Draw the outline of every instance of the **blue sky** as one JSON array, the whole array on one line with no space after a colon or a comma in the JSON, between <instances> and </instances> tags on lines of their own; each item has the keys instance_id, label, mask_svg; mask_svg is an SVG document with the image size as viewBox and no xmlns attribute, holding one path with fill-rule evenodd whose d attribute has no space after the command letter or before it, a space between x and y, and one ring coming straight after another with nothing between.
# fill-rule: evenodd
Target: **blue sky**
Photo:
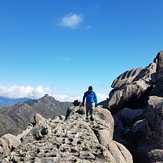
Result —
<instances>
[{"instance_id":1,"label":"blue sky","mask_svg":"<svg viewBox=\"0 0 163 163\"><path fill-rule=\"evenodd\" d=\"M81 0L8 0L4 0L0 2L0 70L1 77L0 86L0 95L8 95L17 96L14 92L18 89L18 95L31 96L32 92L37 94L46 92L50 92L54 95L66 99L70 97L81 97L83 92L89 85L93 85L100 98L108 94L110 89L111 82L121 73L131 68L145 66L151 62L155 56L163 47L163 0L157 0L89 0L87 1Z\"/></svg>"}]
</instances>

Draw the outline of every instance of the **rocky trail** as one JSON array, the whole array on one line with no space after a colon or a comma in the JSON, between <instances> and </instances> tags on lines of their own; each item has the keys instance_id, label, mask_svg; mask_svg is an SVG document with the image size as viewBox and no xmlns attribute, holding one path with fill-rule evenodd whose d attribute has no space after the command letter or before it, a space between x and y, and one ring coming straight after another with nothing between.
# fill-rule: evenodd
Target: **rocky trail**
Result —
<instances>
[{"instance_id":1,"label":"rocky trail","mask_svg":"<svg viewBox=\"0 0 163 163\"><path fill-rule=\"evenodd\" d=\"M4 149L8 149L3 154L1 158L1 163L14 162L26 162L33 163L31 162L40 163L50 162L67 163L75 162L84 163L110 163L132 163L132 157L128 150L124 146L113 140L114 121L109 111L105 109L99 109L95 111L95 121L91 122L92 121L86 122L85 117L82 107L72 107L69 115L65 121L63 116L56 117L55 119L45 119L38 114L36 114L35 121L35 126L23 137L21 137L21 143L15 147L15 140L10 137L6 137L6 141L11 143ZM18 139L18 136L14 138Z\"/></svg>"}]
</instances>

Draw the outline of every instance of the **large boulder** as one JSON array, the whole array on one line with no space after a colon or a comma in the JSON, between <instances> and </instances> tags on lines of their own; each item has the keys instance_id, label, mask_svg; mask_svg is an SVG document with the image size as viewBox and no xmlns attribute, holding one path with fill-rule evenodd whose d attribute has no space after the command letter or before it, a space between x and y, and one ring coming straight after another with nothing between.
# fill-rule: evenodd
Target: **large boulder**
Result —
<instances>
[{"instance_id":1,"label":"large boulder","mask_svg":"<svg viewBox=\"0 0 163 163\"><path fill-rule=\"evenodd\" d=\"M150 93L150 92L152 88L152 78L154 73L156 73L157 68L157 64L155 61L148 66L144 68L138 68L129 70L123 73L114 80L111 87L114 89L110 92L109 97L108 108L112 110L112 111L116 111L124 107L129 107L133 108L134 107L138 107L145 104L143 103L147 101L148 94Z\"/></svg>"},{"instance_id":2,"label":"large boulder","mask_svg":"<svg viewBox=\"0 0 163 163\"><path fill-rule=\"evenodd\" d=\"M140 119L142 119L144 111L143 109L134 109L134 110L130 108L124 108L120 110L116 115L123 123L123 124L128 125L130 125L136 121Z\"/></svg>"},{"instance_id":3,"label":"large boulder","mask_svg":"<svg viewBox=\"0 0 163 163\"><path fill-rule=\"evenodd\" d=\"M20 139L14 135L10 134L6 134L0 138L0 145L1 149L0 147L1 152L1 156L2 154L4 158L5 157L9 155L12 150L18 147L21 143Z\"/></svg>"},{"instance_id":4,"label":"large boulder","mask_svg":"<svg viewBox=\"0 0 163 163\"><path fill-rule=\"evenodd\" d=\"M121 144L117 142L115 142L116 145L120 151L123 157L124 161L124 162L128 163L132 162L132 158L133 159L130 153L126 148L127 147L125 147Z\"/></svg>"},{"instance_id":5,"label":"large boulder","mask_svg":"<svg viewBox=\"0 0 163 163\"><path fill-rule=\"evenodd\" d=\"M135 110L121 109L115 116L115 131L114 135L116 136L116 141L120 142L124 144L131 150L133 155L136 162L151 163L161 162L163 159L162 150L163 152L163 98L161 97L154 96L150 96L148 102L146 110L143 111L143 116L141 120L141 114L142 114L139 109ZM131 117L126 116L127 114L128 116L131 111ZM130 125L127 131L128 124L129 125ZM125 137L127 132L127 137ZM133 111L133 116L132 114Z\"/></svg>"},{"instance_id":6,"label":"large boulder","mask_svg":"<svg viewBox=\"0 0 163 163\"><path fill-rule=\"evenodd\" d=\"M149 98L148 105L148 112L146 114L146 118L148 122L152 132L150 135L152 135L152 140L156 141L154 143L155 147L156 145L161 148L163 149L163 98L161 97L154 96L150 96Z\"/></svg>"},{"instance_id":7,"label":"large boulder","mask_svg":"<svg viewBox=\"0 0 163 163\"><path fill-rule=\"evenodd\" d=\"M51 132L51 129L48 124L47 120L42 116L40 114L36 113L34 117L34 121L33 124L35 125L32 130L32 134L35 139L38 140L42 139L45 135L49 134L50 136Z\"/></svg>"},{"instance_id":8,"label":"large boulder","mask_svg":"<svg viewBox=\"0 0 163 163\"><path fill-rule=\"evenodd\" d=\"M150 127L149 129L149 125L146 119L141 119L143 120L139 120L135 122L132 126L131 130L132 142L133 143L136 145L144 143L148 138L148 137L151 132Z\"/></svg>"},{"instance_id":9,"label":"large boulder","mask_svg":"<svg viewBox=\"0 0 163 163\"><path fill-rule=\"evenodd\" d=\"M130 84L141 79L146 80L144 81L150 82L151 80L152 74L156 72L156 67L157 69L156 65L157 66L155 62L152 63L148 66L144 68L138 68L129 70L123 73L116 78L113 82L111 86L112 88L117 89L118 89L128 84Z\"/></svg>"},{"instance_id":10,"label":"large boulder","mask_svg":"<svg viewBox=\"0 0 163 163\"><path fill-rule=\"evenodd\" d=\"M0 138L0 158L4 157L8 157L14 149L15 149L21 144L23 140L30 132L32 130L32 126L28 126L22 133L16 136L11 134L6 134L1 137Z\"/></svg>"},{"instance_id":11,"label":"large boulder","mask_svg":"<svg viewBox=\"0 0 163 163\"><path fill-rule=\"evenodd\" d=\"M129 84L135 81L136 78L139 78L137 77L142 75L140 74L144 74L144 69L140 68L136 68L138 69L132 69L127 71L123 73L114 80L111 86L112 88L117 89L121 88L122 87L127 84Z\"/></svg>"},{"instance_id":12,"label":"large boulder","mask_svg":"<svg viewBox=\"0 0 163 163\"><path fill-rule=\"evenodd\" d=\"M134 107L138 107L142 105L142 102L143 104L145 100L141 98L144 97L145 99L147 91L150 89L150 85L148 84L143 80L139 80L127 85L125 85L121 88L116 90L117 89L113 89L110 94L109 103L109 109L113 110L118 110L124 107L129 107L133 108Z\"/></svg>"},{"instance_id":13,"label":"large boulder","mask_svg":"<svg viewBox=\"0 0 163 163\"><path fill-rule=\"evenodd\" d=\"M163 133L163 98L161 97L154 96L150 96L148 102L148 108L146 111L144 120L140 120L135 123L132 128L132 133L133 143L135 143L135 152L136 160L138 161L142 161L145 163L151 163L162 162L163 158Z\"/></svg>"},{"instance_id":14,"label":"large boulder","mask_svg":"<svg viewBox=\"0 0 163 163\"><path fill-rule=\"evenodd\" d=\"M128 133L132 131L132 128L136 129L133 126L133 124L137 122L143 118L144 117L143 113L145 112L141 109L133 109L135 110L128 108L123 108L123 109L118 112L118 113L114 115L114 123L115 121L114 130L115 128L114 133L114 139L123 144L127 146L128 148L129 146L129 142L130 144L129 140ZM135 131L134 129L134 133L135 135ZM130 135L131 137L131 132ZM133 142L132 143L133 145Z\"/></svg>"},{"instance_id":15,"label":"large boulder","mask_svg":"<svg viewBox=\"0 0 163 163\"><path fill-rule=\"evenodd\" d=\"M149 162L152 163L162 163L163 161L163 150L158 149L154 149L155 150L151 150L149 153Z\"/></svg>"},{"instance_id":16,"label":"large boulder","mask_svg":"<svg viewBox=\"0 0 163 163\"><path fill-rule=\"evenodd\" d=\"M113 88L109 95L108 106L114 117L115 124L114 139L119 142L125 145L132 153L136 162L142 162L146 163L150 162L152 163L162 160L163 136L163 126L162 122L163 116L163 97L163 79L163 51L158 53L157 57L154 60L150 65L144 68L139 68L130 70L123 73L113 81L112 88Z\"/></svg>"}]
</instances>

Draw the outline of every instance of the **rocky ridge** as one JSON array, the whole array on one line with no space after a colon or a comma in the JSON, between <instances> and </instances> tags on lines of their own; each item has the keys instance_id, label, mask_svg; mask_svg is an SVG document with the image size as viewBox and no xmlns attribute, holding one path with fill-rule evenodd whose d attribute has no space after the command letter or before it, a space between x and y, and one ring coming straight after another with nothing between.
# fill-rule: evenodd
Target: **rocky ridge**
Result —
<instances>
[{"instance_id":1,"label":"rocky ridge","mask_svg":"<svg viewBox=\"0 0 163 163\"><path fill-rule=\"evenodd\" d=\"M41 115L37 114L34 117L34 127L27 127L29 128L23 132L25 133L17 136L6 135L0 138L0 142L1 146L0 150L1 152L1 162L4 163L12 162L41 163L51 162L60 163L70 163L74 162L79 163L126 163L132 163L132 157L130 153L124 146L117 142L113 140L114 125L114 121L109 111L105 109L99 108L94 111L95 121L91 121L87 122L85 120L84 109L81 107L75 106L69 109L69 113L66 118L66 121L64 116L59 116L53 119L44 119ZM17 142L16 144L13 142Z\"/></svg>"}]
</instances>

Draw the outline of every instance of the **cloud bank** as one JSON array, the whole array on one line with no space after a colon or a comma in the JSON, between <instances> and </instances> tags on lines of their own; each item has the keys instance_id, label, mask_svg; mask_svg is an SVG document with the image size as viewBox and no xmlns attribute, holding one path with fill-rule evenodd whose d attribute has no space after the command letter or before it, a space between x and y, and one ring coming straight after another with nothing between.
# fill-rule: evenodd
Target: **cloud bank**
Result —
<instances>
[{"instance_id":1,"label":"cloud bank","mask_svg":"<svg viewBox=\"0 0 163 163\"><path fill-rule=\"evenodd\" d=\"M38 98L49 92L49 88L44 87L40 85L40 86L33 87L29 85L24 86L22 85L14 85L8 86L0 85L0 96L2 96L12 98L20 98L25 97L34 98Z\"/></svg>"},{"instance_id":2,"label":"cloud bank","mask_svg":"<svg viewBox=\"0 0 163 163\"><path fill-rule=\"evenodd\" d=\"M75 29L82 23L83 19L83 18L80 14L70 13L61 18L60 22L59 23L60 26L66 27L71 29Z\"/></svg>"},{"instance_id":3,"label":"cloud bank","mask_svg":"<svg viewBox=\"0 0 163 163\"><path fill-rule=\"evenodd\" d=\"M34 87L30 85L12 85L8 86L4 85L0 85L0 96L12 98L21 98L25 97L30 98L38 98L42 97L46 94L50 94L48 95L55 97L57 100L62 101L73 101L77 99L80 100L82 100L82 97L78 96L69 95L63 94L56 94L54 90L47 87L41 86L43 85L39 85L35 87ZM97 95L98 101L102 101L102 100L106 99L107 96L106 95L101 93L97 93Z\"/></svg>"}]
</instances>

